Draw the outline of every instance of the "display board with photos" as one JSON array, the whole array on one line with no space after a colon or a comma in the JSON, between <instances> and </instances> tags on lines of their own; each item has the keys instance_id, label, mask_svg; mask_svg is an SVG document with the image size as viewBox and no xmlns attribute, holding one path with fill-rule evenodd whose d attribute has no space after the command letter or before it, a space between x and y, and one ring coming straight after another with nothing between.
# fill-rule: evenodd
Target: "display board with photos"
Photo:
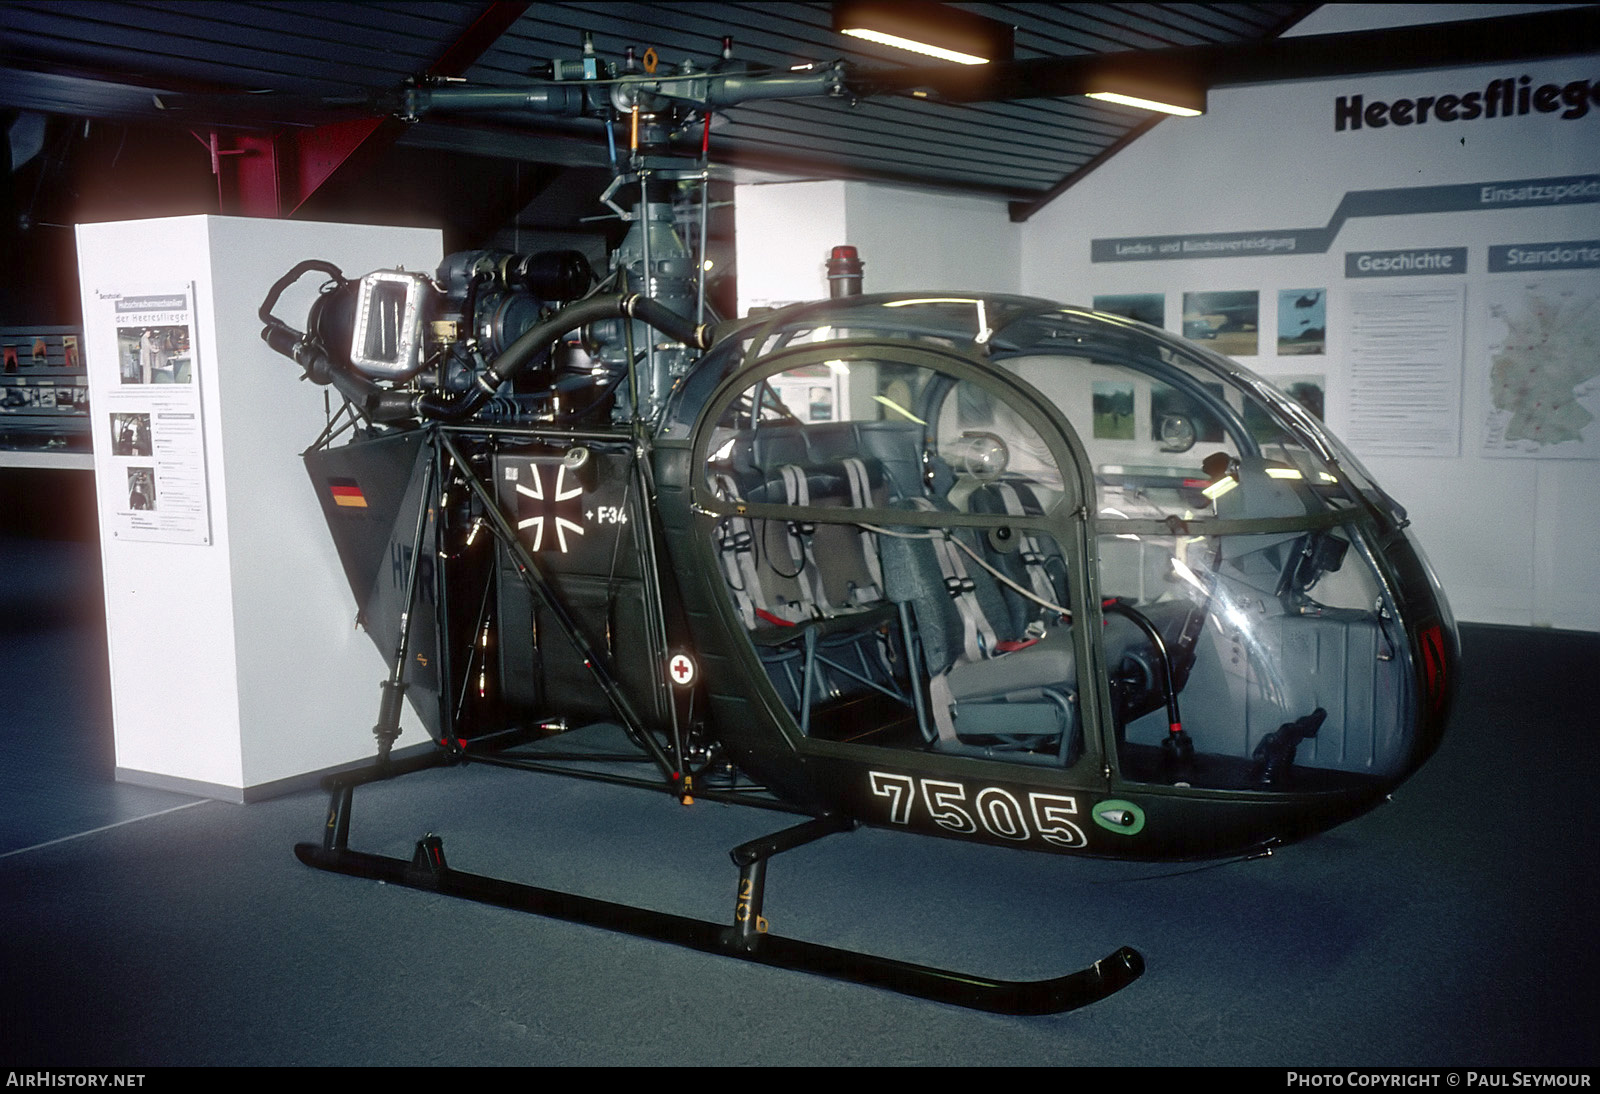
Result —
<instances>
[{"instance_id":1,"label":"display board with photos","mask_svg":"<svg viewBox=\"0 0 1600 1094\"><path fill-rule=\"evenodd\" d=\"M86 453L90 451L88 383L83 358L81 328L71 326L35 325L0 327L0 449L34 451L61 451Z\"/></svg>"}]
</instances>

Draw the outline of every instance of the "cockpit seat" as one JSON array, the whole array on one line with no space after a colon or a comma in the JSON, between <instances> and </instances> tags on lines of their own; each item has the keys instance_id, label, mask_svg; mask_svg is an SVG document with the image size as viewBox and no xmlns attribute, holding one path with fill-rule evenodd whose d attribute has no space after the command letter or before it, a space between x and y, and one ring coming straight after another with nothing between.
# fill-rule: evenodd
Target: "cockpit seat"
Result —
<instances>
[{"instance_id":1,"label":"cockpit seat","mask_svg":"<svg viewBox=\"0 0 1600 1094\"><path fill-rule=\"evenodd\" d=\"M1066 605L1066 568L1059 547L1050 536L1041 537L1028 532L1012 533L1005 549L999 549L992 536L985 539L986 558L1010 580L1011 585L1001 584L1000 590L1017 626L1024 630L1030 621L1040 619L1044 604ZM968 512L992 515L1031 516L1043 515L1044 508L1033 486L1025 482L1003 479L978 485L966 498Z\"/></svg>"},{"instance_id":2,"label":"cockpit seat","mask_svg":"<svg viewBox=\"0 0 1600 1094\"><path fill-rule=\"evenodd\" d=\"M952 528L934 532L905 526L878 538L886 595L909 611L917 644L911 661L920 659L929 680L929 702L923 733L935 749L1032 762L1071 764L1081 746L1076 704L1081 682L1071 626L1001 582L983 566L986 538L976 529ZM1157 649L1144 627L1122 611L1106 611L1099 639L1120 712L1132 714L1158 708L1166 699L1166 679ZM1203 607L1181 598L1143 606L1142 614L1171 656L1174 690L1183 688ZM918 499L902 505L930 512L946 507L932 499ZM1051 579L1049 603L1060 604L1065 600L1064 582ZM1058 573L1065 574L1059 554L1053 558ZM1015 584L1027 589L1025 570ZM1035 576L1045 576L1049 568L1041 566Z\"/></svg>"},{"instance_id":3,"label":"cockpit seat","mask_svg":"<svg viewBox=\"0 0 1600 1094\"><path fill-rule=\"evenodd\" d=\"M880 468L891 496L902 497L920 493L922 430L915 422L861 421L804 423L788 420L763 423L744 434L734 448L744 469L768 473L786 464L819 467L857 457Z\"/></svg>"},{"instance_id":4,"label":"cockpit seat","mask_svg":"<svg viewBox=\"0 0 1600 1094\"><path fill-rule=\"evenodd\" d=\"M928 708L923 714L923 737L938 750L1042 763L1071 764L1080 747L1074 700L1076 677L1070 634L1065 626L1037 639L1018 627L993 575L982 566L979 532L962 528L933 530L904 525L877 537L886 595L908 613L912 664L920 663L929 681ZM898 502L900 507L931 512L950 507L925 497Z\"/></svg>"},{"instance_id":5,"label":"cockpit seat","mask_svg":"<svg viewBox=\"0 0 1600 1094\"><path fill-rule=\"evenodd\" d=\"M817 520L814 514L796 513L794 520L732 516L720 523L718 542L728 589L775 687L806 733L813 703L844 699L866 687L902 700L892 667L884 658L879 635L896 614L884 596L876 551L867 533L851 520L851 510L885 505L888 487L885 473L875 460L854 457L820 464L786 463L764 470L713 466L710 481L725 500L829 512ZM783 446L794 452L800 435L792 432Z\"/></svg>"}]
</instances>

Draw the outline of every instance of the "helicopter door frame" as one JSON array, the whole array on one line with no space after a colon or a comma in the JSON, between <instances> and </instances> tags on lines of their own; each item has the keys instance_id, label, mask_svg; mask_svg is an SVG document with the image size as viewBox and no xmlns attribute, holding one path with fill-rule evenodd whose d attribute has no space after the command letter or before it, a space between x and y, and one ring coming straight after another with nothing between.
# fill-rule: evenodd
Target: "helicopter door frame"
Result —
<instances>
[{"instance_id":1,"label":"helicopter door frame","mask_svg":"<svg viewBox=\"0 0 1600 1094\"><path fill-rule=\"evenodd\" d=\"M968 771L974 762L990 768L998 778L1104 789L1110 777L1108 753L1109 697L1101 642L1090 640L1103 626L1093 566L1093 471L1085 447L1061 411L1032 385L987 363L985 346L970 352L964 348L870 338L844 338L777 348L724 378L699 408L690 435L689 503L697 521L695 569L704 575L705 594L724 633L742 637L730 643L742 674L780 727L790 748L813 757L859 763L873 760L935 773L953 763ZM723 498L707 473L717 432L738 400L776 375L804 367L865 360L929 370L937 378L923 390L944 401L965 381L1007 407L1036 432L1062 476L1061 496L1044 514L1024 515L876 508L849 510L873 524L932 529L968 528L984 533L1000 528L1054 538L1066 562L1068 605L1073 610L1072 647L1078 668L1077 716L1082 752L1072 764L1018 764L1015 760L826 740L804 734L773 687L738 609L723 588L713 533L721 520L840 522L840 508ZM918 403L923 461L936 454L937 409ZM919 704L926 686L926 671L912 681Z\"/></svg>"}]
</instances>

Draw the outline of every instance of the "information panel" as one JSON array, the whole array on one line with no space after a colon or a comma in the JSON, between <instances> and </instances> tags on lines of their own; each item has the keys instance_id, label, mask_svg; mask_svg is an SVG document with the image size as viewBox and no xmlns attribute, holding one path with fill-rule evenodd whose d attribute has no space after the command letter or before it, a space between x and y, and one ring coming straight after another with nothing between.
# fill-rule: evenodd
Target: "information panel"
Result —
<instances>
[{"instance_id":1,"label":"information panel","mask_svg":"<svg viewBox=\"0 0 1600 1094\"><path fill-rule=\"evenodd\" d=\"M197 355L193 284L165 287L98 290L93 297L94 313L85 317L106 344L116 345L117 371L95 370L92 400L96 447L111 452L115 482L101 481L113 501L102 510L109 534L117 539L206 545L212 542L201 393L203 366Z\"/></svg>"},{"instance_id":2,"label":"information panel","mask_svg":"<svg viewBox=\"0 0 1600 1094\"><path fill-rule=\"evenodd\" d=\"M1344 436L1358 455L1459 456L1460 447L1465 295L1460 284L1446 287L1390 288L1349 293L1350 414Z\"/></svg>"}]
</instances>

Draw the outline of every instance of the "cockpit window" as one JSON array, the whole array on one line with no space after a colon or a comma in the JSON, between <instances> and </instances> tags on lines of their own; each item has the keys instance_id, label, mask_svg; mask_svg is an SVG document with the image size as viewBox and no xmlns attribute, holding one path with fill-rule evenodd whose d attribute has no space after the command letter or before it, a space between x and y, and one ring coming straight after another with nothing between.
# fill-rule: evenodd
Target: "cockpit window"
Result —
<instances>
[{"instance_id":1,"label":"cockpit window","mask_svg":"<svg viewBox=\"0 0 1600 1094\"><path fill-rule=\"evenodd\" d=\"M808 748L878 747L1062 767L1104 761L1121 780L1269 792L1292 784L1340 789L1402 770L1415 748L1417 707L1406 636L1370 528L1390 504L1304 407L1227 361L1146 327L1029 300L880 300L799 310L731 344L695 441L706 462L698 485L728 601L763 675ZM668 422L710 399L712 389L686 387Z\"/></svg>"},{"instance_id":2,"label":"cockpit window","mask_svg":"<svg viewBox=\"0 0 1600 1094\"><path fill-rule=\"evenodd\" d=\"M1104 519L1207 520L1238 506L1219 506L1218 499L1238 486L1240 464L1258 458L1271 466L1271 478L1305 485L1303 514L1350 503L1333 470L1291 437L1250 393L1177 361L1146 361L1133 365L1079 356L1027 355L997 360L997 365L1031 385L1054 404L1073 425L1088 454L1096 485L1098 515Z\"/></svg>"},{"instance_id":3,"label":"cockpit window","mask_svg":"<svg viewBox=\"0 0 1600 1094\"><path fill-rule=\"evenodd\" d=\"M704 481L709 506L724 510L711 532L728 598L774 691L804 738L813 743L943 752L1062 767L1076 763L1086 746L1076 704L1079 641L1072 630L1071 559L1050 518L1067 486L1058 458L1015 393L963 373L913 362L916 355L857 345L835 357L809 349L792 367L751 382L731 401L711 435Z\"/></svg>"}]
</instances>

